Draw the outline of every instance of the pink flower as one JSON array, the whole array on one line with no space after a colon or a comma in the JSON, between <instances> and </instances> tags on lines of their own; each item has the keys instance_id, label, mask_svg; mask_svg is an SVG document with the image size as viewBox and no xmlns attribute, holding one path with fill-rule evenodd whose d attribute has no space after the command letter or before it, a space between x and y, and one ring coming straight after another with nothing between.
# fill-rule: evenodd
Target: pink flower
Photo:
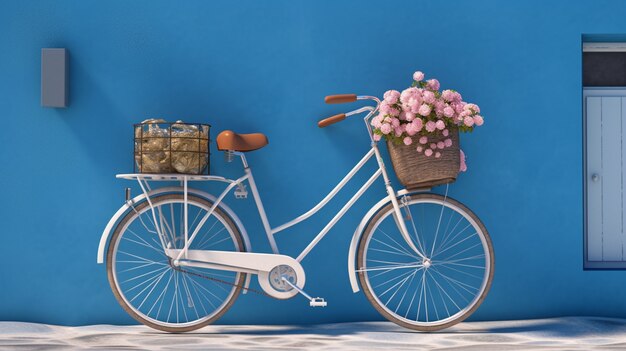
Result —
<instances>
[{"instance_id":1,"label":"pink flower","mask_svg":"<svg viewBox=\"0 0 626 351\"><path fill-rule=\"evenodd\" d=\"M422 144L426 144L428 142L428 138L426 136L422 136L421 138L420 136L419 143Z\"/></svg>"},{"instance_id":2,"label":"pink flower","mask_svg":"<svg viewBox=\"0 0 626 351\"><path fill-rule=\"evenodd\" d=\"M467 166L465 160L465 155L463 151L461 149L460 152L460 171L463 172L467 171Z\"/></svg>"},{"instance_id":3,"label":"pink flower","mask_svg":"<svg viewBox=\"0 0 626 351\"><path fill-rule=\"evenodd\" d=\"M460 114L464 111L464 107L465 103L461 102L454 105L455 112L458 114Z\"/></svg>"},{"instance_id":4,"label":"pink flower","mask_svg":"<svg viewBox=\"0 0 626 351\"><path fill-rule=\"evenodd\" d=\"M380 105L379 109L381 114L384 115L388 114L391 107L390 106L385 100L383 100Z\"/></svg>"},{"instance_id":5,"label":"pink flower","mask_svg":"<svg viewBox=\"0 0 626 351\"><path fill-rule=\"evenodd\" d=\"M425 126L425 127L428 132L432 132L435 131L436 127L436 123L432 121L428 121Z\"/></svg>"},{"instance_id":6,"label":"pink flower","mask_svg":"<svg viewBox=\"0 0 626 351\"><path fill-rule=\"evenodd\" d=\"M399 126L400 124L400 122L398 118L392 118L391 120L391 124L394 128Z\"/></svg>"},{"instance_id":7,"label":"pink flower","mask_svg":"<svg viewBox=\"0 0 626 351\"><path fill-rule=\"evenodd\" d=\"M433 104L435 101L435 96L433 92L429 91L425 91L423 94L423 101L429 104Z\"/></svg>"},{"instance_id":8,"label":"pink flower","mask_svg":"<svg viewBox=\"0 0 626 351\"><path fill-rule=\"evenodd\" d=\"M445 143L443 141L439 141L437 144L437 148L442 149L446 148L445 147Z\"/></svg>"},{"instance_id":9,"label":"pink flower","mask_svg":"<svg viewBox=\"0 0 626 351\"><path fill-rule=\"evenodd\" d=\"M390 133L392 128L391 129L391 125L387 123L383 123L380 128L380 131L385 135Z\"/></svg>"},{"instance_id":10,"label":"pink flower","mask_svg":"<svg viewBox=\"0 0 626 351\"><path fill-rule=\"evenodd\" d=\"M388 90L388 91L384 93L384 100L390 104L395 104L398 100L400 96L400 92L399 92L395 90Z\"/></svg>"},{"instance_id":11,"label":"pink flower","mask_svg":"<svg viewBox=\"0 0 626 351\"><path fill-rule=\"evenodd\" d=\"M464 118L464 124L469 127L473 126L474 123L474 119L470 116L468 116Z\"/></svg>"},{"instance_id":12,"label":"pink flower","mask_svg":"<svg viewBox=\"0 0 626 351\"><path fill-rule=\"evenodd\" d=\"M474 122L477 126L479 126L483 125L484 121L482 116L478 115L473 116Z\"/></svg>"},{"instance_id":13,"label":"pink flower","mask_svg":"<svg viewBox=\"0 0 626 351\"><path fill-rule=\"evenodd\" d=\"M394 108L390 108L389 110L389 114L393 116L399 116L400 112L398 109Z\"/></svg>"},{"instance_id":14,"label":"pink flower","mask_svg":"<svg viewBox=\"0 0 626 351\"><path fill-rule=\"evenodd\" d=\"M444 129L442 132L443 136L448 136L449 134L449 133L448 129Z\"/></svg>"},{"instance_id":15,"label":"pink flower","mask_svg":"<svg viewBox=\"0 0 626 351\"><path fill-rule=\"evenodd\" d=\"M421 118L417 118L413 120L412 123L413 124L415 129L417 132L421 131L424 125L423 126L423 122Z\"/></svg>"},{"instance_id":16,"label":"pink flower","mask_svg":"<svg viewBox=\"0 0 626 351\"><path fill-rule=\"evenodd\" d=\"M416 151L420 153L423 151L423 147L421 146L417 146Z\"/></svg>"},{"instance_id":17,"label":"pink flower","mask_svg":"<svg viewBox=\"0 0 626 351\"><path fill-rule=\"evenodd\" d=\"M434 152L430 149L426 149L424 152L425 156L430 157L433 153Z\"/></svg>"},{"instance_id":18,"label":"pink flower","mask_svg":"<svg viewBox=\"0 0 626 351\"><path fill-rule=\"evenodd\" d=\"M452 141L453 140L449 138L444 140L445 147L451 147L453 143Z\"/></svg>"},{"instance_id":19,"label":"pink flower","mask_svg":"<svg viewBox=\"0 0 626 351\"><path fill-rule=\"evenodd\" d=\"M431 79L426 81L427 83L427 87L431 90L435 90L433 91L439 90L440 86L440 84L438 80L436 79Z\"/></svg>"},{"instance_id":20,"label":"pink flower","mask_svg":"<svg viewBox=\"0 0 626 351\"><path fill-rule=\"evenodd\" d=\"M404 117L406 121L410 122L414 120L415 118L415 114L407 111L407 112L404 113Z\"/></svg>"},{"instance_id":21,"label":"pink flower","mask_svg":"<svg viewBox=\"0 0 626 351\"><path fill-rule=\"evenodd\" d=\"M407 146L412 144L412 142L413 142L411 137L405 137L403 140L404 144L407 145Z\"/></svg>"},{"instance_id":22,"label":"pink flower","mask_svg":"<svg viewBox=\"0 0 626 351\"><path fill-rule=\"evenodd\" d=\"M381 137L382 136L378 134L374 134L373 136L373 140L376 141L380 141Z\"/></svg>"},{"instance_id":23,"label":"pink flower","mask_svg":"<svg viewBox=\"0 0 626 351\"><path fill-rule=\"evenodd\" d=\"M407 106L411 113L417 113L419 110L421 106L419 101L415 98L410 98L407 103L406 105Z\"/></svg>"},{"instance_id":24,"label":"pink flower","mask_svg":"<svg viewBox=\"0 0 626 351\"><path fill-rule=\"evenodd\" d=\"M421 115L426 117L426 116L430 115L431 111L431 107L430 106L426 104L422 104L419 108L418 113Z\"/></svg>"},{"instance_id":25,"label":"pink flower","mask_svg":"<svg viewBox=\"0 0 626 351\"><path fill-rule=\"evenodd\" d=\"M435 158L440 158L441 157L441 153L440 152L436 152L435 154Z\"/></svg>"},{"instance_id":26,"label":"pink flower","mask_svg":"<svg viewBox=\"0 0 626 351\"><path fill-rule=\"evenodd\" d=\"M413 98L417 99L419 94L419 90L415 87L405 89L400 96L400 100L403 104L408 102L410 100L409 99Z\"/></svg>"},{"instance_id":27,"label":"pink flower","mask_svg":"<svg viewBox=\"0 0 626 351\"><path fill-rule=\"evenodd\" d=\"M431 143L430 146L431 149L435 150L437 148L437 144L435 143Z\"/></svg>"},{"instance_id":28,"label":"pink flower","mask_svg":"<svg viewBox=\"0 0 626 351\"><path fill-rule=\"evenodd\" d=\"M413 80L418 82L423 80L424 78L424 73L420 71L416 71L413 75Z\"/></svg>"},{"instance_id":29,"label":"pink flower","mask_svg":"<svg viewBox=\"0 0 626 351\"><path fill-rule=\"evenodd\" d=\"M444 121L440 120L439 119L436 123L436 127L438 130L442 130L445 129L445 125Z\"/></svg>"},{"instance_id":30,"label":"pink flower","mask_svg":"<svg viewBox=\"0 0 626 351\"><path fill-rule=\"evenodd\" d=\"M382 123L382 117L380 114L378 115L372 119L371 124L374 128L380 128L380 127Z\"/></svg>"},{"instance_id":31,"label":"pink flower","mask_svg":"<svg viewBox=\"0 0 626 351\"><path fill-rule=\"evenodd\" d=\"M451 90L444 90L441 95L444 100L448 102L452 102L454 99L455 95L453 91Z\"/></svg>"},{"instance_id":32,"label":"pink flower","mask_svg":"<svg viewBox=\"0 0 626 351\"><path fill-rule=\"evenodd\" d=\"M475 113L480 113L480 108L475 104L471 103L464 105L464 109L472 111Z\"/></svg>"},{"instance_id":33,"label":"pink flower","mask_svg":"<svg viewBox=\"0 0 626 351\"><path fill-rule=\"evenodd\" d=\"M443 113L446 117L453 117L453 116L455 113L454 109L452 107L448 106L444 108Z\"/></svg>"}]
</instances>

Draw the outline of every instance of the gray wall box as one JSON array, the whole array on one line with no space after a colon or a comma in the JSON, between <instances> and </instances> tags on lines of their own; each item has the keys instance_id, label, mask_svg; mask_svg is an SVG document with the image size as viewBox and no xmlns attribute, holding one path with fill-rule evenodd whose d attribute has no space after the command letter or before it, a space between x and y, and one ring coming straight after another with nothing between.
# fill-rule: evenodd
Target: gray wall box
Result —
<instances>
[{"instance_id":1,"label":"gray wall box","mask_svg":"<svg viewBox=\"0 0 626 351\"><path fill-rule=\"evenodd\" d=\"M43 48L41 52L41 105L45 107L68 107L69 77L69 68L68 64L69 58L69 54L67 50L63 48Z\"/></svg>"}]
</instances>

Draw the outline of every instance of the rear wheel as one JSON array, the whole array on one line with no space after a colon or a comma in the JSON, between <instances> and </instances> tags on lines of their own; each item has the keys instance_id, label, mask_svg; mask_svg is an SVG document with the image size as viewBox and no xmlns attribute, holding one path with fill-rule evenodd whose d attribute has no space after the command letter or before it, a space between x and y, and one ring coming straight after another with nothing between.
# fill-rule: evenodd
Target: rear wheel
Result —
<instances>
[{"instance_id":1,"label":"rear wheel","mask_svg":"<svg viewBox=\"0 0 626 351\"><path fill-rule=\"evenodd\" d=\"M399 198L402 216L414 245L425 255L424 259L411 249L398 229L392 204L386 206L376 214L367 227L360 242L357 259L358 275L365 294L374 307L387 319L406 328L423 331L432 331L447 328L464 320L476 310L485 298L492 282L494 267L494 253L490 238L485 227L478 217L458 201L435 194L420 194Z\"/></svg>"},{"instance_id":2,"label":"rear wheel","mask_svg":"<svg viewBox=\"0 0 626 351\"><path fill-rule=\"evenodd\" d=\"M190 267L175 267L165 252L155 224L155 217L161 232L173 249L182 249L184 245L184 200L182 194L159 195L151 200L154 208L154 216L147 201L138 205L119 222L110 241L107 256L107 268L108 278L114 295L125 311L138 321L153 328L169 332L186 332L206 326L221 317L231 306L239 294L245 278L245 273ZM218 207L204 223L189 249L202 250L245 251L241 234L230 218ZM213 204L191 194L188 198L188 212L189 236Z\"/></svg>"}]
</instances>

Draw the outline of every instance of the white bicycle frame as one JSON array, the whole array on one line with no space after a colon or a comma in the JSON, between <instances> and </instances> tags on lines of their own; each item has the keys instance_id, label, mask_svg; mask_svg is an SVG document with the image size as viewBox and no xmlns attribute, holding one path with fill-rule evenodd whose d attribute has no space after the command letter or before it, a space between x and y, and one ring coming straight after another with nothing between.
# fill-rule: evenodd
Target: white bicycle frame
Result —
<instances>
[{"instance_id":1,"label":"white bicycle frame","mask_svg":"<svg viewBox=\"0 0 626 351\"><path fill-rule=\"evenodd\" d=\"M247 180L271 248L274 255L286 256L281 255L274 237L276 234L305 220L312 216L325 206L354 176L374 155L379 167L350 199L301 252L295 259L298 263L302 261L310 251L314 248L362 195L382 175L387 193L387 197L379 202L391 202L394 208L396 222L404 239L412 250L423 259L426 259L424 254L416 247L411 238L403 220L397 198L398 194L393 189L376 141L373 138L369 120L376 112L380 102L378 98L369 96L358 96L356 100L372 100L377 103L376 107L368 106L346 113L346 117L361 113L368 112L364 119L371 142L371 148L364 156L324 198L315 206L303 214L288 222L273 228L270 225L251 170L248 165L244 152L228 151L232 155L240 157L245 173L242 177L235 179L230 179L218 176L200 175L183 175L179 174L165 175L133 174L119 174L117 178L133 179L137 180L151 209L154 223L159 223L156 212L149 195L152 191L148 182L157 180L164 181L180 180L182 184L184 196L184 208L183 213L185 245L182 250L171 250L166 237L159 226L155 225L158 234L164 249L177 262L181 260L202 261L201 257L190 257L189 248L202 227L217 207L221 207L223 199L236 187L243 189L243 183ZM211 207L191 232L188 226L188 182L198 180L223 182L228 184L221 194L215 198ZM218 267L231 270L252 273L259 273L254 269L250 269L250 265L238 265L235 261L237 256L223 258L220 263L208 264L197 263L198 267ZM259 257L272 261L270 254L255 254ZM271 262L267 262L262 270L271 269ZM104 251L102 243L105 239L104 235L108 236L105 230L101 243L100 251ZM355 291L355 282L351 276L351 282Z\"/></svg>"}]
</instances>

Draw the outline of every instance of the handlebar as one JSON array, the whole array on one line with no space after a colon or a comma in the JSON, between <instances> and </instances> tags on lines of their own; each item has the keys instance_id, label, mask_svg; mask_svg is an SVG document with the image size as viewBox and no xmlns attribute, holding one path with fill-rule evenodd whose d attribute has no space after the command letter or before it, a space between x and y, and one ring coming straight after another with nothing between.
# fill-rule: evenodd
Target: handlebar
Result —
<instances>
[{"instance_id":1,"label":"handlebar","mask_svg":"<svg viewBox=\"0 0 626 351\"><path fill-rule=\"evenodd\" d=\"M329 104L333 104L346 103L353 102L357 100L357 95L355 94L338 94L336 95L330 95L325 97L325 103Z\"/></svg>"},{"instance_id":2,"label":"handlebar","mask_svg":"<svg viewBox=\"0 0 626 351\"><path fill-rule=\"evenodd\" d=\"M323 128L335 123L339 122L345 119L346 118L346 114L342 113L343 114L338 114L324 119L319 121L318 123L318 127Z\"/></svg>"},{"instance_id":3,"label":"handlebar","mask_svg":"<svg viewBox=\"0 0 626 351\"><path fill-rule=\"evenodd\" d=\"M335 123L345 120L349 116L367 111L369 111L368 115L365 117L366 119L375 113L378 109L380 101L377 97L371 96L358 96L355 94L338 94L336 95L330 95L325 97L325 102L328 104L333 104L353 102L359 100L372 100L376 102L376 106L365 106L347 113L338 114L321 120L318 123L318 127L323 128Z\"/></svg>"}]
</instances>

